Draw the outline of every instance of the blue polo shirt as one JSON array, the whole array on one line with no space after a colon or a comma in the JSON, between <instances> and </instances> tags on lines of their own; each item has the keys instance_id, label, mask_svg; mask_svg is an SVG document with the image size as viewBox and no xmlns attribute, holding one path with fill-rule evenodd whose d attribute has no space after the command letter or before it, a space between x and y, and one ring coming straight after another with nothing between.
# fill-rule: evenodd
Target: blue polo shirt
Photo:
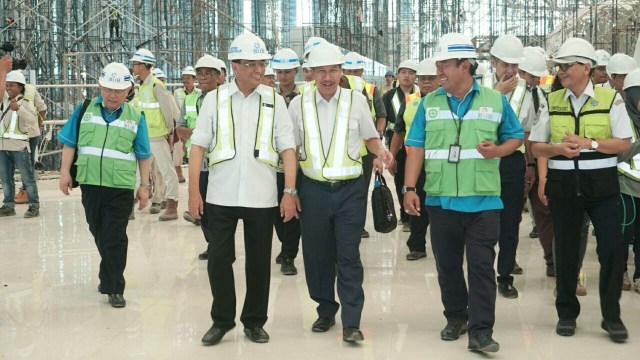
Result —
<instances>
[{"instance_id":1,"label":"blue polo shirt","mask_svg":"<svg viewBox=\"0 0 640 360\"><path fill-rule=\"evenodd\" d=\"M425 203L428 206L440 206L444 209L465 212L477 212L481 211L502 209L503 205L500 196L471 196L461 197L439 196L427 196ZM512 109L505 96L501 95L503 109L501 122L498 128L498 137L500 144L509 139L524 139L524 131L516 114ZM408 146L424 148L426 136L425 128L426 122L424 103L423 101L419 106L409 131L405 144ZM458 117L462 117L471 107L473 100L480 90L480 85L474 80L471 90L461 101L449 94L441 87L436 92L437 95L444 95L449 97L452 110ZM469 181L464 179L459 179L462 181Z\"/></svg>"},{"instance_id":2,"label":"blue polo shirt","mask_svg":"<svg viewBox=\"0 0 640 360\"><path fill-rule=\"evenodd\" d=\"M57 140L70 147L76 148L77 140L78 136L77 131L78 128L79 114L83 104L81 102L76 108L64 126L57 135ZM137 158L144 159L151 157L151 153L147 127L145 118L142 113L138 128L137 133L133 143L133 149ZM100 105L102 118L108 123L110 123L117 119L122 113L124 106L124 104L119 107L113 115L106 108L102 106L102 96L97 96L97 103Z\"/></svg>"}]
</instances>

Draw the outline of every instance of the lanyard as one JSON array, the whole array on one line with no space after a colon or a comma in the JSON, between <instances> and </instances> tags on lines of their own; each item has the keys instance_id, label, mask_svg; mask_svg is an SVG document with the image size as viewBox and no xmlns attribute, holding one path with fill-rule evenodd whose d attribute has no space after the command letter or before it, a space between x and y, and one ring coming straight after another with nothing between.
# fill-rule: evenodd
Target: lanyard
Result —
<instances>
[{"instance_id":1,"label":"lanyard","mask_svg":"<svg viewBox=\"0 0 640 360\"><path fill-rule=\"evenodd\" d=\"M458 116L456 112L456 117L459 117L457 122L453 115L454 113L451 104L450 96L447 96L447 102L451 115L453 121L456 126L457 130L456 140L455 141L455 145L459 145L459 139L460 137L463 118L464 118L470 109L474 99L475 93L471 92L471 98L467 107L462 116ZM466 98L467 94L462 100L458 105L458 110Z\"/></svg>"}]
</instances>

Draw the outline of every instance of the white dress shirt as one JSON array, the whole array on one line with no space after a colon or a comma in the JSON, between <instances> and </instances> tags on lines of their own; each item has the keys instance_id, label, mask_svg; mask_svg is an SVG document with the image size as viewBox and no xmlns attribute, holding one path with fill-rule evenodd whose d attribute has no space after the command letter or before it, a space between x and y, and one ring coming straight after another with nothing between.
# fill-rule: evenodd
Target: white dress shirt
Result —
<instances>
[{"instance_id":1,"label":"white dress shirt","mask_svg":"<svg viewBox=\"0 0 640 360\"><path fill-rule=\"evenodd\" d=\"M209 175L206 202L222 206L233 206L255 208L277 207L276 169L255 158L254 152L258 121L261 112L260 105L261 93L274 90L268 86L260 85L246 98L233 81L229 86L229 93L233 118L236 154L233 159L220 162L209 168ZM207 148L213 149L216 141L215 132L217 128L217 89L208 93L204 99L196 122L196 126L191 137L192 144ZM275 94L275 124L273 132L274 146L278 153L288 149L295 149L295 144L292 125L288 114L286 105L282 96ZM209 161L205 156L204 161Z\"/></svg>"}]
</instances>

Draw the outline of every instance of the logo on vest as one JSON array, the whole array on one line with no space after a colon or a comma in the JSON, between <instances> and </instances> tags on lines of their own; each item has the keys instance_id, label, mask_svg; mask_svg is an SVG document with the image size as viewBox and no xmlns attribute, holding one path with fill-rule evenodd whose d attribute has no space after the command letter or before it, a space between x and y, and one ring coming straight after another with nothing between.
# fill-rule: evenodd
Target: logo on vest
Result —
<instances>
[{"instance_id":1,"label":"logo on vest","mask_svg":"<svg viewBox=\"0 0 640 360\"><path fill-rule=\"evenodd\" d=\"M593 100L591 103L591 105L592 107L596 107L599 103L597 100Z\"/></svg>"},{"instance_id":2,"label":"logo on vest","mask_svg":"<svg viewBox=\"0 0 640 360\"><path fill-rule=\"evenodd\" d=\"M124 120L124 128L125 128L131 131L134 131L136 123L132 120Z\"/></svg>"},{"instance_id":3,"label":"logo on vest","mask_svg":"<svg viewBox=\"0 0 640 360\"><path fill-rule=\"evenodd\" d=\"M433 120L437 119L439 115L440 109L436 107L426 108L427 117L429 120Z\"/></svg>"},{"instance_id":4,"label":"logo on vest","mask_svg":"<svg viewBox=\"0 0 640 360\"><path fill-rule=\"evenodd\" d=\"M493 109L492 107L479 107L478 114L478 118L482 120L490 120L492 119Z\"/></svg>"},{"instance_id":5,"label":"logo on vest","mask_svg":"<svg viewBox=\"0 0 640 360\"><path fill-rule=\"evenodd\" d=\"M83 123L89 122L91 119L92 115L88 113L85 113L82 118L81 121Z\"/></svg>"},{"instance_id":6,"label":"logo on vest","mask_svg":"<svg viewBox=\"0 0 640 360\"><path fill-rule=\"evenodd\" d=\"M558 106L554 105L549 107L549 111L559 111L557 112L563 111L567 111L569 110L568 107L564 106Z\"/></svg>"}]
</instances>

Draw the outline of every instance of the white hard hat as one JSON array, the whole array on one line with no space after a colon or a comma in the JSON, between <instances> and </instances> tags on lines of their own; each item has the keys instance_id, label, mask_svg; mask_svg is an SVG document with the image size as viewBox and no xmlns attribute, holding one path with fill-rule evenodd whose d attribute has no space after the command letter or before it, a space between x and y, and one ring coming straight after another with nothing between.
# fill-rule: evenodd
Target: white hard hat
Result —
<instances>
[{"instance_id":1,"label":"white hard hat","mask_svg":"<svg viewBox=\"0 0 640 360\"><path fill-rule=\"evenodd\" d=\"M156 60L154 56L149 50L142 48L140 48L135 52L133 56L129 61L132 62L136 62L154 65L156 64Z\"/></svg>"},{"instance_id":2,"label":"white hard hat","mask_svg":"<svg viewBox=\"0 0 640 360\"><path fill-rule=\"evenodd\" d=\"M546 57L546 53L545 49L540 46L537 46L533 47L525 47L525 49L530 49L535 50L539 52Z\"/></svg>"},{"instance_id":3,"label":"white hard hat","mask_svg":"<svg viewBox=\"0 0 640 360\"><path fill-rule=\"evenodd\" d=\"M152 67L151 72L156 78L166 78L166 76L164 72L159 68L153 68Z\"/></svg>"},{"instance_id":4,"label":"white hard hat","mask_svg":"<svg viewBox=\"0 0 640 360\"><path fill-rule=\"evenodd\" d=\"M365 63L364 59L361 55L356 52L350 52L345 55L345 60L344 64L343 69L352 70L364 69L365 67Z\"/></svg>"},{"instance_id":5,"label":"white hard hat","mask_svg":"<svg viewBox=\"0 0 640 360\"><path fill-rule=\"evenodd\" d=\"M417 75L420 76L433 76L437 74L437 70L435 62L431 59L425 59L418 63L417 70Z\"/></svg>"},{"instance_id":6,"label":"white hard hat","mask_svg":"<svg viewBox=\"0 0 640 360\"><path fill-rule=\"evenodd\" d=\"M275 76L275 74L272 68L270 67L266 67L265 70L264 76Z\"/></svg>"},{"instance_id":7,"label":"white hard hat","mask_svg":"<svg viewBox=\"0 0 640 360\"><path fill-rule=\"evenodd\" d=\"M14 70L7 73L6 78L6 82L14 82L19 83L24 85L26 84L26 80L24 75L23 75L22 71Z\"/></svg>"},{"instance_id":8,"label":"white hard hat","mask_svg":"<svg viewBox=\"0 0 640 360\"><path fill-rule=\"evenodd\" d=\"M475 72L476 75L483 75L487 73L487 66L483 63L478 63L478 65Z\"/></svg>"},{"instance_id":9,"label":"white hard hat","mask_svg":"<svg viewBox=\"0 0 640 360\"><path fill-rule=\"evenodd\" d=\"M276 52L272 60L272 68L275 69L285 70L286 69L294 69L300 66L300 62L299 61L298 56L294 50L288 48L284 48Z\"/></svg>"},{"instance_id":10,"label":"white hard hat","mask_svg":"<svg viewBox=\"0 0 640 360\"><path fill-rule=\"evenodd\" d=\"M308 62L308 60L306 59L304 59L302 64L302 68L305 69L310 69Z\"/></svg>"},{"instance_id":11,"label":"white hard hat","mask_svg":"<svg viewBox=\"0 0 640 360\"><path fill-rule=\"evenodd\" d=\"M610 60L611 56L607 51L600 49L599 49L595 51L595 55L596 61L597 62L596 66L607 66Z\"/></svg>"},{"instance_id":12,"label":"white hard hat","mask_svg":"<svg viewBox=\"0 0 640 360\"><path fill-rule=\"evenodd\" d=\"M511 64L519 64L524 62L523 51L523 45L519 38L513 35L507 34L509 35L502 35L497 38L494 43L490 50L490 54L506 63Z\"/></svg>"},{"instance_id":13,"label":"white hard hat","mask_svg":"<svg viewBox=\"0 0 640 360\"><path fill-rule=\"evenodd\" d=\"M220 60L215 58L212 55L206 54L205 55L198 59L197 63L196 61L195 69L202 68L212 68L217 70L221 72L220 64Z\"/></svg>"},{"instance_id":14,"label":"white hard hat","mask_svg":"<svg viewBox=\"0 0 640 360\"><path fill-rule=\"evenodd\" d=\"M313 47L313 48L309 54L308 63L309 68L313 68L322 66L335 65L342 65L344 62L344 58L338 47L328 42L325 42Z\"/></svg>"},{"instance_id":15,"label":"white hard hat","mask_svg":"<svg viewBox=\"0 0 640 360\"><path fill-rule=\"evenodd\" d=\"M398 70L399 73L399 70L403 68L409 69L415 71L417 71L418 65L415 61L411 60L403 60L399 65L397 70Z\"/></svg>"},{"instance_id":16,"label":"white hard hat","mask_svg":"<svg viewBox=\"0 0 640 360\"><path fill-rule=\"evenodd\" d=\"M559 48L555 56L550 62L552 65L577 62L585 63L590 62L593 66L597 62L595 49L593 47L588 41L580 38L569 38Z\"/></svg>"},{"instance_id":17,"label":"white hard hat","mask_svg":"<svg viewBox=\"0 0 640 360\"><path fill-rule=\"evenodd\" d=\"M311 49L323 43L327 43L327 42L324 38L318 37L310 37L307 41L304 46L304 52L303 57L306 57L311 51Z\"/></svg>"},{"instance_id":18,"label":"white hard hat","mask_svg":"<svg viewBox=\"0 0 640 360\"><path fill-rule=\"evenodd\" d=\"M225 62L223 60L216 58L215 59L217 62L220 68L220 70L224 69L226 72L227 68Z\"/></svg>"},{"instance_id":19,"label":"white hard hat","mask_svg":"<svg viewBox=\"0 0 640 360\"><path fill-rule=\"evenodd\" d=\"M269 60L271 58L262 39L253 34L244 33L237 36L230 45L228 56L228 60Z\"/></svg>"},{"instance_id":20,"label":"white hard hat","mask_svg":"<svg viewBox=\"0 0 640 360\"><path fill-rule=\"evenodd\" d=\"M632 57L622 53L617 53L612 56L609 61L606 67L607 71L610 77L613 74L628 74L632 71L639 67L635 59Z\"/></svg>"},{"instance_id":21,"label":"white hard hat","mask_svg":"<svg viewBox=\"0 0 640 360\"><path fill-rule=\"evenodd\" d=\"M128 68L122 63L113 62L105 66L102 70L100 74L98 82L102 86L106 88L118 90L123 90L128 88L132 86L131 82L133 78L130 73Z\"/></svg>"},{"instance_id":22,"label":"white hard hat","mask_svg":"<svg viewBox=\"0 0 640 360\"><path fill-rule=\"evenodd\" d=\"M439 41L438 46L436 47L433 59L435 61L440 61L452 59L476 59L478 55L471 41L461 34L457 33L449 33L442 36Z\"/></svg>"},{"instance_id":23,"label":"white hard hat","mask_svg":"<svg viewBox=\"0 0 640 360\"><path fill-rule=\"evenodd\" d=\"M534 76L540 77L548 75L548 71L547 66L546 59L545 55L535 48L529 47L524 47L523 54L525 61L519 64L519 69L530 74Z\"/></svg>"},{"instance_id":24,"label":"white hard hat","mask_svg":"<svg viewBox=\"0 0 640 360\"><path fill-rule=\"evenodd\" d=\"M626 75L623 85L623 90L625 90L628 88L633 87L640 86L640 68L637 68Z\"/></svg>"},{"instance_id":25,"label":"white hard hat","mask_svg":"<svg viewBox=\"0 0 640 360\"><path fill-rule=\"evenodd\" d=\"M181 75L189 75L196 76L196 73L194 67L190 66L186 66L182 71Z\"/></svg>"}]
</instances>

